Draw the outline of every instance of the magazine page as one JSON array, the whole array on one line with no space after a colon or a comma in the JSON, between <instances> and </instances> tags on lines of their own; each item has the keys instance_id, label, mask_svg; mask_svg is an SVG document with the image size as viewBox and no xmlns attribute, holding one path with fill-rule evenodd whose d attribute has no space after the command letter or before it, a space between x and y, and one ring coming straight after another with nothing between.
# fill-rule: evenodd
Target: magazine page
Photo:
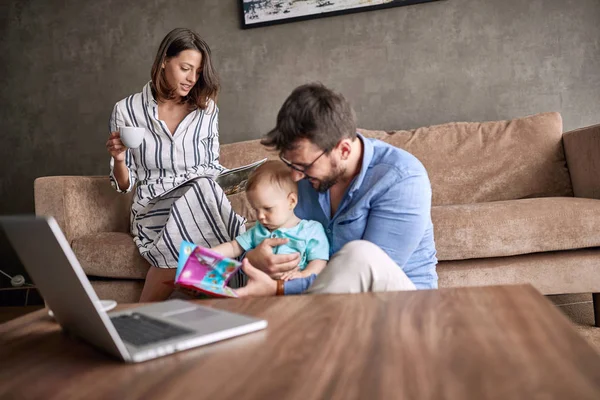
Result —
<instances>
[{"instance_id":1,"label":"magazine page","mask_svg":"<svg viewBox=\"0 0 600 400\"><path fill-rule=\"evenodd\" d=\"M267 158L263 159L248 165L238 167L225 171L216 177L215 180L221 187L227 196L228 195L243 192L245 189L248 178L253 171L267 160ZM187 179L176 186L173 187L160 194L159 196L164 196L185 184L203 175L199 175L197 176L193 176Z\"/></svg>"},{"instance_id":2,"label":"magazine page","mask_svg":"<svg viewBox=\"0 0 600 400\"><path fill-rule=\"evenodd\" d=\"M251 164L230 169L227 170L223 172L218 177L222 177L235 173L239 171L247 170L248 169L253 170L255 169L262 164L267 161L267 157L257 161Z\"/></svg>"},{"instance_id":3,"label":"magazine page","mask_svg":"<svg viewBox=\"0 0 600 400\"><path fill-rule=\"evenodd\" d=\"M225 171L216 178L216 182L221 186L226 195L230 195L242 192L244 191L249 177L253 171L267 160L267 157L254 163L244 166Z\"/></svg>"}]
</instances>

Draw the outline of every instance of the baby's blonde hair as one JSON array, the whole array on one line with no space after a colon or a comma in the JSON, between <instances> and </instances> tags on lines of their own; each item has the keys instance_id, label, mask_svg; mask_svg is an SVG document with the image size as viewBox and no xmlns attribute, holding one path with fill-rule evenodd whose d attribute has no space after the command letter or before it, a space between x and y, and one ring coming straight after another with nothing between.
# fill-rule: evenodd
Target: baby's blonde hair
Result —
<instances>
[{"instance_id":1,"label":"baby's blonde hair","mask_svg":"<svg viewBox=\"0 0 600 400\"><path fill-rule=\"evenodd\" d=\"M290 169L283 162L276 160L271 160L265 162L253 171L248 180L246 187L246 192L255 190L260 183L269 182L267 183L276 185L284 190L289 190L289 192L298 193L297 183L292 178Z\"/></svg>"}]
</instances>

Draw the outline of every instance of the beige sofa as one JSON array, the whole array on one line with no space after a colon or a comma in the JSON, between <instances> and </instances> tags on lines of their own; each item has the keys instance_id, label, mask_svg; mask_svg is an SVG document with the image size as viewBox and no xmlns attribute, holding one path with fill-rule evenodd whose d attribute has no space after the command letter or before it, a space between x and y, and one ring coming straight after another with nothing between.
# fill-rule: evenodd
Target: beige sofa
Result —
<instances>
[{"instance_id":1,"label":"beige sofa","mask_svg":"<svg viewBox=\"0 0 600 400\"><path fill-rule=\"evenodd\" d=\"M409 151L422 161L430 176L433 192L432 214L439 262L439 287L531 283L544 294L600 292L600 124L563 134L561 116L557 113L546 113L509 121L474 123L452 123L406 131L387 132L362 130L365 135L377 138ZM149 265L139 255L129 234L129 210L132 196L115 193L106 177L71 176L38 178L35 182L35 205L37 214L54 216L64 231L73 249L100 296L125 301L137 301ZM265 156L273 157L255 140L221 146L221 163L228 167L243 165ZM243 193L229 197L235 209L252 223L254 216L247 205Z\"/></svg>"}]
</instances>

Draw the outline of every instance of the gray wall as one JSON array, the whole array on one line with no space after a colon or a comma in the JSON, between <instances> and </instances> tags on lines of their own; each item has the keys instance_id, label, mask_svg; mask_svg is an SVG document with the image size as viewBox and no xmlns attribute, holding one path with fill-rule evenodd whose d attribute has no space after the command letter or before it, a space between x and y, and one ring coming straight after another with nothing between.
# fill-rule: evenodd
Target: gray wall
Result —
<instances>
[{"instance_id":1,"label":"gray wall","mask_svg":"<svg viewBox=\"0 0 600 400\"><path fill-rule=\"evenodd\" d=\"M149 77L149 70L160 40L171 29L180 25L198 30L211 45L224 87L219 100L221 137L223 143L256 138L273 126L278 107L295 86L316 79L343 92L355 106L361 127L381 129L411 128L456 120L471 121L505 119L545 111L562 111L566 130L600 122L600 0L450 0L246 30L240 30L238 0L127 1L31 0L4 2L0 6L0 57L0 121L2 129L2 144L0 152L0 214L33 212L33 181L36 176L63 174L107 174L108 157L104 147L109 114L115 102L127 95L140 90ZM1 268L12 271L20 269L2 237Z\"/></svg>"}]
</instances>

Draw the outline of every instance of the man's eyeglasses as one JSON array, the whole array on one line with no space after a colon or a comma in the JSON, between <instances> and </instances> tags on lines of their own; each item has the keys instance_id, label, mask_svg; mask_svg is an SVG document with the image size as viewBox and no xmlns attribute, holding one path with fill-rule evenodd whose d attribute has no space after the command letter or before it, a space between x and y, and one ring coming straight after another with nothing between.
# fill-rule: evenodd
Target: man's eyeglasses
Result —
<instances>
[{"instance_id":1,"label":"man's eyeglasses","mask_svg":"<svg viewBox=\"0 0 600 400\"><path fill-rule=\"evenodd\" d=\"M310 163L304 166L298 166L287 160L280 154L279 157L281 161L289 167L296 171L297 171L303 174L307 177L311 177L307 174L307 172L315 163L316 161L324 155L327 151L323 151L321 154Z\"/></svg>"}]
</instances>

